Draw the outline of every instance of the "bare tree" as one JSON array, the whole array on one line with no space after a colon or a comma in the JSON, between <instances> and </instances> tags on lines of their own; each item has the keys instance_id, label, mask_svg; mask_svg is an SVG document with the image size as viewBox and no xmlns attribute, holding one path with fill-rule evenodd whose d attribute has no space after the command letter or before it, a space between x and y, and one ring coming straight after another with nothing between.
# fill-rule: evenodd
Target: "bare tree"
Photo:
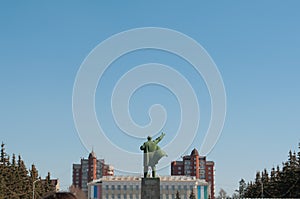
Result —
<instances>
[{"instance_id":1,"label":"bare tree","mask_svg":"<svg viewBox=\"0 0 300 199\"><path fill-rule=\"evenodd\" d=\"M225 190L221 188L219 192L219 196L216 198L221 199L226 199L227 198L227 194Z\"/></svg>"},{"instance_id":2,"label":"bare tree","mask_svg":"<svg viewBox=\"0 0 300 199\"><path fill-rule=\"evenodd\" d=\"M69 187L69 191L75 195L77 197L75 198L82 199L86 199L85 193L80 189L76 187L73 185Z\"/></svg>"}]
</instances>

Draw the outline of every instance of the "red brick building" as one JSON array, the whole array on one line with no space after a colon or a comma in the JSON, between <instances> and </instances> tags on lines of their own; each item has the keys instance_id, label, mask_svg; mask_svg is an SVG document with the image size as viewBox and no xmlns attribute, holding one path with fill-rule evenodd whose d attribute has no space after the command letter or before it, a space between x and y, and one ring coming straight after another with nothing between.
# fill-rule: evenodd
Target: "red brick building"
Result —
<instances>
[{"instance_id":1,"label":"red brick building","mask_svg":"<svg viewBox=\"0 0 300 199\"><path fill-rule=\"evenodd\" d=\"M211 189L210 198L214 199L215 184L214 183L214 162L212 161L208 161L206 160L206 156L199 156L197 149L193 149L193 150L190 155L187 155L182 157L182 161L172 161L171 164L171 175L195 176L196 176L197 179L203 179L210 184L210 191Z\"/></svg>"},{"instance_id":2,"label":"red brick building","mask_svg":"<svg viewBox=\"0 0 300 199\"><path fill-rule=\"evenodd\" d=\"M114 174L114 170L112 166L110 165L105 164L104 159L97 159L96 155L93 150L89 155L88 159L81 158L80 164L73 164L72 183L74 187L79 188L88 195L87 194L87 183L100 178L104 176L113 176Z\"/></svg>"}]
</instances>

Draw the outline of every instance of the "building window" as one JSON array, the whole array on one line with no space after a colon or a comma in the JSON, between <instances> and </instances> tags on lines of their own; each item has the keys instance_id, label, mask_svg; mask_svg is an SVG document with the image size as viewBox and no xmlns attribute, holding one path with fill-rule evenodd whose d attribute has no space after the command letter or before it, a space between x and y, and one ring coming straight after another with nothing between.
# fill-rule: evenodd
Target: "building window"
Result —
<instances>
[{"instance_id":1,"label":"building window","mask_svg":"<svg viewBox=\"0 0 300 199\"><path fill-rule=\"evenodd\" d=\"M172 190L175 190L175 186L173 184L172 186Z\"/></svg>"},{"instance_id":2,"label":"building window","mask_svg":"<svg viewBox=\"0 0 300 199\"><path fill-rule=\"evenodd\" d=\"M121 190L121 185L117 185L117 189L120 190Z\"/></svg>"},{"instance_id":3,"label":"building window","mask_svg":"<svg viewBox=\"0 0 300 199\"><path fill-rule=\"evenodd\" d=\"M112 190L115 190L115 185L113 185L111 186Z\"/></svg>"},{"instance_id":4,"label":"building window","mask_svg":"<svg viewBox=\"0 0 300 199\"><path fill-rule=\"evenodd\" d=\"M136 186L136 190L139 190L139 186L137 184Z\"/></svg>"},{"instance_id":5,"label":"building window","mask_svg":"<svg viewBox=\"0 0 300 199\"><path fill-rule=\"evenodd\" d=\"M127 195L125 193L123 197L125 199L127 199Z\"/></svg>"}]
</instances>

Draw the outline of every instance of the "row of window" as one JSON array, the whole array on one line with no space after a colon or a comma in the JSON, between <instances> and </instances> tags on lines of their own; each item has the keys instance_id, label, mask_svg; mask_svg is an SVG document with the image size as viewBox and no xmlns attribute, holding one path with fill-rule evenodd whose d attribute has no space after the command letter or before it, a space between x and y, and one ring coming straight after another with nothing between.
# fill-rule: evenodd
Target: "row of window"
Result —
<instances>
[{"instance_id":1,"label":"row of window","mask_svg":"<svg viewBox=\"0 0 300 199\"><path fill-rule=\"evenodd\" d=\"M200 169L200 174L205 174L205 170L204 169ZM185 172L185 174L190 174L191 172L191 170L185 170L184 174ZM182 171L178 171L179 176L181 174L183 174L183 172ZM208 173L208 175L211 175L213 173L210 171ZM194 169L194 173L196 170L197 169ZM178 170L182 170L180 169L178 168ZM211 170L212 169L208 169L210 170Z\"/></svg>"},{"instance_id":2,"label":"row of window","mask_svg":"<svg viewBox=\"0 0 300 199\"><path fill-rule=\"evenodd\" d=\"M131 190L135 190L133 189L138 190L139 190L139 185L123 185L123 190L128 190L126 189ZM108 186L110 185L106 185L106 190L121 190L121 185L118 185L114 186L116 185L111 185L111 187Z\"/></svg>"},{"instance_id":3,"label":"row of window","mask_svg":"<svg viewBox=\"0 0 300 199\"><path fill-rule=\"evenodd\" d=\"M130 195L126 194L123 194L123 199L139 199L139 194L128 194ZM107 199L121 199L121 194L115 194L117 195L111 194L112 195L106 194L105 197ZM166 199L174 199L176 198L176 194L160 194L160 198L163 198L164 195ZM180 196L181 198L188 199L188 195L186 194Z\"/></svg>"},{"instance_id":4,"label":"row of window","mask_svg":"<svg viewBox=\"0 0 300 199\"><path fill-rule=\"evenodd\" d=\"M161 185L160 188L162 191L165 187L165 190L189 190L193 189L193 185L177 185L179 186L171 185ZM139 185L123 185L123 189L122 190L138 190L140 189ZM113 185L109 186L110 185L106 185L105 188L107 190L121 190L122 187L121 185L115 185L117 186Z\"/></svg>"},{"instance_id":5,"label":"row of window","mask_svg":"<svg viewBox=\"0 0 300 199\"><path fill-rule=\"evenodd\" d=\"M186 185L177 185L179 186L171 185L166 185L163 187L163 185L161 185L160 188L162 190L164 190L163 188L164 188L165 186L165 190L172 190L174 191L175 190L191 190L193 189L193 185L188 185L190 186Z\"/></svg>"},{"instance_id":6,"label":"row of window","mask_svg":"<svg viewBox=\"0 0 300 199\"><path fill-rule=\"evenodd\" d=\"M205 165L204 164L200 164L200 167L201 169L205 169ZM185 168L187 170L193 168L190 166L186 165ZM176 167L178 170L182 170L182 167ZM208 170L212 170L212 167L208 167ZM193 164L196 165L196 163Z\"/></svg>"},{"instance_id":7,"label":"row of window","mask_svg":"<svg viewBox=\"0 0 300 199\"><path fill-rule=\"evenodd\" d=\"M123 197L123 199L128 199L126 198L131 199L139 199L139 194L134 194L136 195L131 194L127 195L128 194L124 194ZM114 194L108 195L110 194L106 194L105 198L108 199L116 199L114 198L119 199L121 199L121 194L117 194L116 197Z\"/></svg>"},{"instance_id":8,"label":"row of window","mask_svg":"<svg viewBox=\"0 0 300 199\"><path fill-rule=\"evenodd\" d=\"M165 195L165 199L176 199L176 195L174 194L169 194L171 195L167 194ZM188 195L180 195L180 198L183 199L188 199L189 198ZM164 198L162 193L160 196L161 199L163 199Z\"/></svg>"}]
</instances>

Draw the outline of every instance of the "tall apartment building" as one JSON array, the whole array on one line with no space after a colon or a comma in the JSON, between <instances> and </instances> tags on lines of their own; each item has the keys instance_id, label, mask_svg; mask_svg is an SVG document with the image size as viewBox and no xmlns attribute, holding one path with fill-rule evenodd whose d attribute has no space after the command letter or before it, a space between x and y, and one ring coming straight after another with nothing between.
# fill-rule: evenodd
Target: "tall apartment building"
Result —
<instances>
[{"instance_id":1,"label":"tall apartment building","mask_svg":"<svg viewBox=\"0 0 300 199\"><path fill-rule=\"evenodd\" d=\"M210 185L210 192L211 190L210 197L212 199L214 199L215 184L214 183L214 162L212 161L208 161L206 160L206 156L199 156L197 149L193 149L190 155L187 155L182 157L182 161L172 161L171 164L171 175L178 176L194 176L198 179L202 179L209 183Z\"/></svg>"},{"instance_id":2,"label":"tall apartment building","mask_svg":"<svg viewBox=\"0 0 300 199\"><path fill-rule=\"evenodd\" d=\"M80 189L87 194L88 189L87 184L92 181L100 178L104 176L113 176L114 174L114 170L112 166L110 165L105 164L105 163L104 159L97 159L96 155L93 150L89 155L88 159L81 158L80 164L73 164L72 185Z\"/></svg>"}]
</instances>

